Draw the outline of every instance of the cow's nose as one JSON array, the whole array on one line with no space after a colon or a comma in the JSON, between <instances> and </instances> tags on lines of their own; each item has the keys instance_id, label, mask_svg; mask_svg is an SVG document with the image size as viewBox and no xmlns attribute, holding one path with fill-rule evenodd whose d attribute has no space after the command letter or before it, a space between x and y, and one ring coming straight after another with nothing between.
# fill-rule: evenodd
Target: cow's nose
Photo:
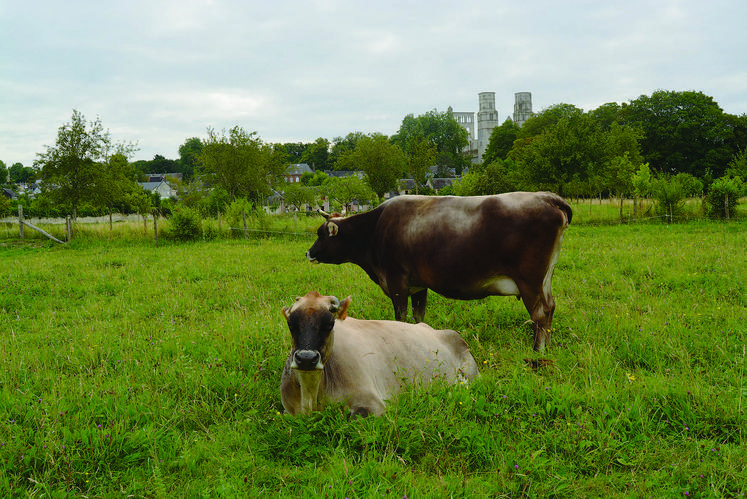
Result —
<instances>
[{"instance_id":1,"label":"cow's nose","mask_svg":"<svg viewBox=\"0 0 747 499\"><path fill-rule=\"evenodd\" d=\"M306 254L306 259L312 263L319 263L317 259L311 256L310 251L307 251Z\"/></svg>"},{"instance_id":2,"label":"cow's nose","mask_svg":"<svg viewBox=\"0 0 747 499\"><path fill-rule=\"evenodd\" d=\"M293 359L295 365L291 367L298 369L310 371L311 370L321 369L321 356L319 352L315 350L297 350L294 354Z\"/></svg>"}]
</instances>

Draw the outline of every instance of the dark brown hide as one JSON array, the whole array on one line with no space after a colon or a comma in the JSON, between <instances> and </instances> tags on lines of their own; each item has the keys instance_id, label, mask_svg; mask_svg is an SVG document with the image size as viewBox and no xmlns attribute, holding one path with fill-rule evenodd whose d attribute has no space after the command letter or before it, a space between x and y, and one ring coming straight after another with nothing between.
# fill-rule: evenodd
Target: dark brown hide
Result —
<instances>
[{"instance_id":1,"label":"dark brown hide","mask_svg":"<svg viewBox=\"0 0 747 499\"><path fill-rule=\"evenodd\" d=\"M349 262L359 265L393 302L396 320L405 321L407 317L408 297L412 296L413 316L418 323L424 319L428 288L448 298L467 300L478 299L493 295L520 296L533 322L535 350L541 350L549 343L552 318L555 307L551 289L551 280L565 230L572 219L572 210L566 201L552 193L513 192L499 195L472 197L430 196L399 196L384 203L372 211L347 217L329 216L318 230L318 239L307 252L307 258L313 262L337 264Z\"/></svg>"}]
</instances>

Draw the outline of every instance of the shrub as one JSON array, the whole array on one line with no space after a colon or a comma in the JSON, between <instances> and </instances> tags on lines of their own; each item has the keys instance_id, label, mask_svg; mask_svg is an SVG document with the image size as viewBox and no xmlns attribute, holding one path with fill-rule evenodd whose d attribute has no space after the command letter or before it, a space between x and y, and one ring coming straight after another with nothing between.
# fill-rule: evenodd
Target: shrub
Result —
<instances>
[{"instance_id":1,"label":"shrub","mask_svg":"<svg viewBox=\"0 0 747 499\"><path fill-rule=\"evenodd\" d=\"M197 213L191 208L184 206L179 206L174 209L169 220L173 237L178 240L187 241L199 239L201 235L200 224L200 219Z\"/></svg>"},{"instance_id":2,"label":"shrub","mask_svg":"<svg viewBox=\"0 0 747 499\"><path fill-rule=\"evenodd\" d=\"M664 176L653 181L651 187L652 196L655 202L657 213L673 219L682 213L685 202L685 190L681 182L676 177Z\"/></svg>"},{"instance_id":3,"label":"shrub","mask_svg":"<svg viewBox=\"0 0 747 499\"><path fill-rule=\"evenodd\" d=\"M243 229L243 221L244 213L247 218L247 226L251 223L250 218L252 213L252 209L251 205L247 199L241 198L233 201L227 208L225 212L225 219L231 229ZM237 236L241 233L238 231L232 231L232 236Z\"/></svg>"},{"instance_id":4,"label":"shrub","mask_svg":"<svg viewBox=\"0 0 747 499\"><path fill-rule=\"evenodd\" d=\"M738 203L738 199L743 191L743 183L740 177L721 177L713 182L705 199L707 215L713 218L726 218L727 206L728 202L728 213L732 217Z\"/></svg>"}]
</instances>

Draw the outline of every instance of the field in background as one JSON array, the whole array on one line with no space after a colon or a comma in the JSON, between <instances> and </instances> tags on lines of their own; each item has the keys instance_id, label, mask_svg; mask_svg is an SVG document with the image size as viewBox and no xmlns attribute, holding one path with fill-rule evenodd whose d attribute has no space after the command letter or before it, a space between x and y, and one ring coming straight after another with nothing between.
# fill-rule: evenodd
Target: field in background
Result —
<instances>
[{"instance_id":1,"label":"field in background","mask_svg":"<svg viewBox=\"0 0 747 499\"><path fill-rule=\"evenodd\" d=\"M683 210L675 219L659 214L650 200L642 200L636 210L632 199L622 200L622 210L618 199L601 199L569 200L574 212L573 225L612 225L616 224L679 223L703 220L703 201L697 197L686 201ZM76 225L74 238L93 239L106 238L112 240L131 239L155 241L152 215L145 220L137 215L115 215L110 227L109 217L81 218ZM322 220L313 212L296 214L290 213L263 217L261 221L249 215L247 221L247 238L274 236L283 233L299 234L314 233ZM210 218L202 221L203 239L233 239L244 238L243 226L232 226L224 219ZM60 240L66 240L65 219L31 219L30 222ZM0 243L17 240L19 236L17 217L8 216L0 220ZM160 240L173 238L172 227L168 220L162 217L158 221L158 236ZM742 198L732 216L734 221L747 220L747 198ZM24 239L47 241L44 235L26 227Z\"/></svg>"},{"instance_id":2,"label":"field in background","mask_svg":"<svg viewBox=\"0 0 747 499\"><path fill-rule=\"evenodd\" d=\"M392 318L391 304L357 266L309 265L303 257L320 219L298 217L299 234L178 244L128 236L144 229L116 224L114 238L101 225L64 247L33 238L22 243L14 236L0 242L0 330L2 334L0 373L0 495L47 497L247 497L261 494L330 497L444 497L695 496L736 497L747 492L745 349L747 301L747 222L705 222L584 225L582 203L567 234L553 285L558 303L552 345L544 355L533 354L527 314L519 300L498 297L472 302L450 301L431 293L426 321L435 327L458 329L470 344L483 376L469 386L408 389L382 417L350 421L340 406L306 418L284 416L279 396L280 374L291 340L279 309L311 289L341 297L352 295L351 315L360 318ZM276 229L296 232L292 217Z\"/></svg>"}]
</instances>

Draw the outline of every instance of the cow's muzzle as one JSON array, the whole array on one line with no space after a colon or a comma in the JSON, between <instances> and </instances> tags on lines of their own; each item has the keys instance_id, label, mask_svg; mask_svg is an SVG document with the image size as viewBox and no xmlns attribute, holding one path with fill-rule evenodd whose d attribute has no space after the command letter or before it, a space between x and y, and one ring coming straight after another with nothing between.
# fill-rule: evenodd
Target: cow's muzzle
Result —
<instances>
[{"instance_id":1,"label":"cow's muzzle","mask_svg":"<svg viewBox=\"0 0 747 499\"><path fill-rule=\"evenodd\" d=\"M319 263L317 259L311 256L310 251L307 251L306 254L306 258L312 263L317 264Z\"/></svg>"},{"instance_id":2,"label":"cow's muzzle","mask_svg":"<svg viewBox=\"0 0 747 499\"><path fill-rule=\"evenodd\" d=\"M321 359L321 354L315 350L296 350L293 355L291 368L306 371L320 370L324 368Z\"/></svg>"}]
</instances>

